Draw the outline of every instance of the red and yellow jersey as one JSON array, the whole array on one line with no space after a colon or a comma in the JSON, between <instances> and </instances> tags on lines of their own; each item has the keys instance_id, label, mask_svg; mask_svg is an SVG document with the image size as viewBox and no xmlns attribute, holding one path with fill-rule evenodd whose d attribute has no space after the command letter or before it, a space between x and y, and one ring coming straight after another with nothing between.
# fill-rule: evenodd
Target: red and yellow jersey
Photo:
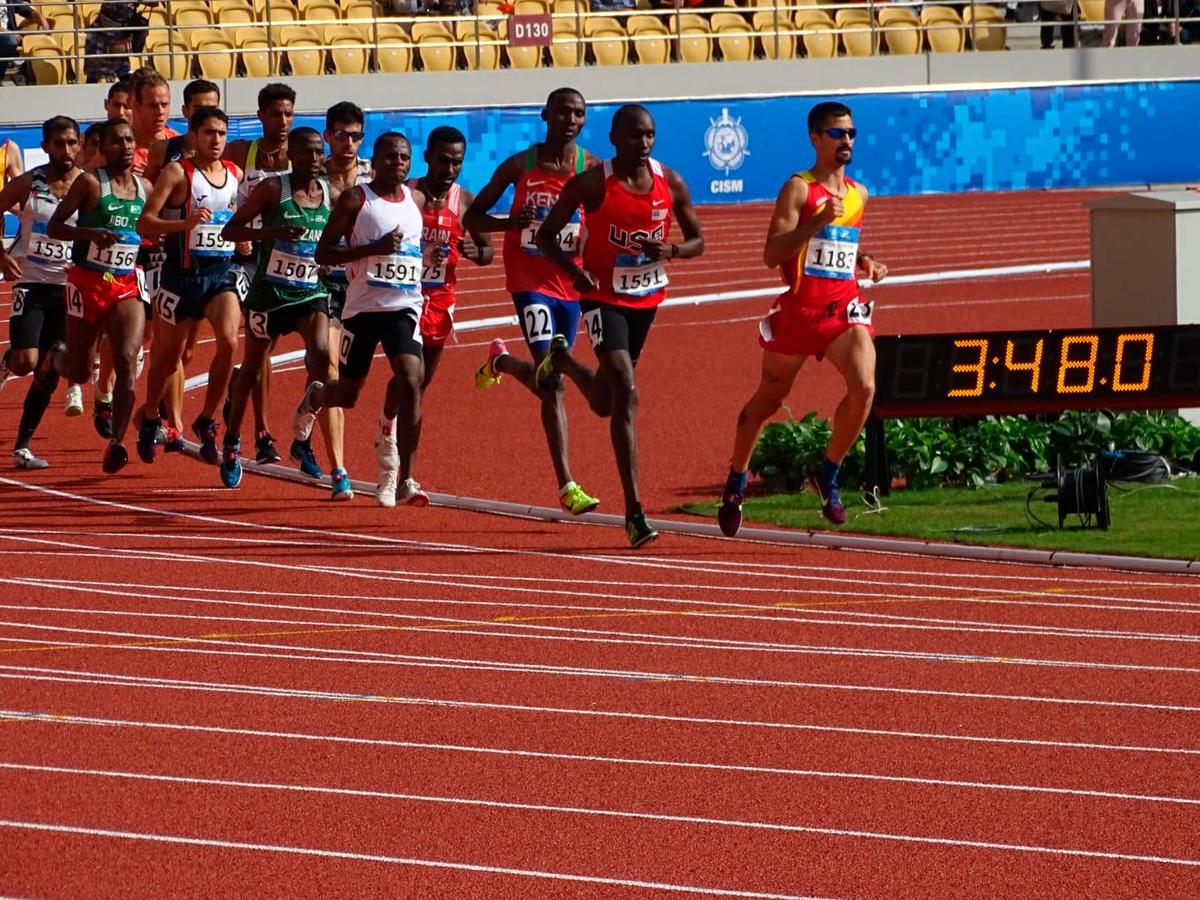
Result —
<instances>
[{"instance_id":1,"label":"red and yellow jersey","mask_svg":"<svg viewBox=\"0 0 1200 900\"><path fill-rule=\"evenodd\" d=\"M632 308L655 308L664 300L668 279L665 259L651 261L640 249L638 238L665 242L671 230L673 197L662 166L652 158L649 163L653 178L651 190L643 195L631 192L614 172L611 160L604 162L604 198L600 206L587 214L582 256L583 266L598 280L598 287L584 299Z\"/></svg>"},{"instance_id":2,"label":"red and yellow jersey","mask_svg":"<svg viewBox=\"0 0 1200 900\"><path fill-rule=\"evenodd\" d=\"M853 180L845 178L846 193L842 200L845 214L818 231L801 249L796 256L785 261L780 267L781 276L788 289L779 300L815 307L856 298L859 293L857 278L857 263L860 231L865 209L862 192ZM798 173L808 186L808 196L801 211L799 225L811 220L834 194L818 183L810 171Z\"/></svg>"},{"instance_id":3,"label":"red and yellow jersey","mask_svg":"<svg viewBox=\"0 0 1200 900\"><path fill-rule=\"evenodd\" d=\"M563 174L548 172L537 165L538 146L534 145L526 151L523 171L515 186L510 216L528 204L535 208L535 219L521 231L509 230L504 233L503 255L507 290L513 294L534 292L570 301L579 300L569 276L542 254L536 244L537 231L553 206L566 183L574 176L584 171L586 156L583 148L577 147L575 171ZM559 235L560 249L571 258L577 257L583 210L577 210Z\"/></svg>"}]
</instances>

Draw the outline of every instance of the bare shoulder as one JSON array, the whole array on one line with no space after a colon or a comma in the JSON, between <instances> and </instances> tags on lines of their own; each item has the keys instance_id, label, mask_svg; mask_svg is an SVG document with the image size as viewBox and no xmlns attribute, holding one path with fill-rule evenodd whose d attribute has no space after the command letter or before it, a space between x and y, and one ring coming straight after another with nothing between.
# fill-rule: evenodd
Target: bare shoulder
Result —
<instances>
[{"instance_id":1,"label":"bare shoulder","mask_svg":"<svg viewBox=\"0 0 1200 900\"><path fill-rule=\"evenodd\" d=\"M855 180L854 184L863 204L865 205L869 196L869 192L865 184L860 181Z\"/></svg>"}]
</instances>

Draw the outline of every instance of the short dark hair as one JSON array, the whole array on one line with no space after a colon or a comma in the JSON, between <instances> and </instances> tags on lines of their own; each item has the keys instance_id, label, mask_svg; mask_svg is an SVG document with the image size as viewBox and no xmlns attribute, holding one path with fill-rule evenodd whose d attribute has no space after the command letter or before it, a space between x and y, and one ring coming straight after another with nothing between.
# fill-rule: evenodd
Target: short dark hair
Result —
<instances>
[{"instance_id":1,"label":"short dark hair","mask_svg":"<svg viewBox=\"0 0 1200 900\"><path fill-rule=\"evenodd\" d=\"M112 84L107 93L107 99L112 99L116 93L131 93L131 88L130 81L126 79L117 81Z\"/></svg>"},{"instance_id":2,"label":"short dark hair","mask_svg":"<svg viewBox=\"0 0 1200 900\"><path fill-rule=\"evenodd\" d=\"M148 67L141 67L130 76L129 82L132 96L135 101L140 102L143 88L147 86L155 87L162 86L169 87L167 80L155 69Z\"/></svg>"},{"instance_id":3,"label":"short dark hair","mask_svg":"<svg viewBox=\"0 0 1200 900\"><path fill-rule=\"evenodd\" d=\"M561 87L554 90L548 95L545 105L547 108L558 98L562 96L568 96L572 95L577 97L586 105L586 100L580 91L571 87Z\"/></svg>"},{"instance_id":4,"label":"short dark hair","mask_svg":"<svg viewBox=\"0 0 1200 900\"><path fill-rule=\"evenodd\" d=\"M327 111L325 124L326 130L331 130L336 122L351 122L362 125L366 122L363 110L355 103L348 101L341 101L330 107Z\"/></svg>"},{"instance_id":5,"label":"short dark hair","mask_svg":"<svg viewBox=\"0 0 1200 900\"><path fill-rule=\"evenodd\" d=\"M284 83L272 83L265 86L259 91L257 99L257 107L260 111L265 109L271 104L281 100L285 100L294 104L296 97L295 89Z\"/></svg>"},{"instance_id":6,"label":"short dark hair","mask_svg":"<svg viewBox=\"0 0 1200 900\"><path fill-rule=\"evenodd\" d=\"M80 129L77 121L72 118L61 115L57 115L43 122L42 127L42 137L43 141L49 141L51 136L61 131L69 129L74 131L78 137Z\"/></svg>"},{"instance_id":7,"label":"short dark hair","mask_svg":"<svg viewBox=\"0 0 1200 900\"><path fill-rule=\"evenodd\" d=\"M616 110L613 116L611 124L612 129L616 129L618 125L638 114L644 114L653 121L653 117L647 108L639 104L624 104Z\"/></svg>"},{"instance_id":8,"label":"short dark hair","mask_svg":"<svg viewBox=\"0 0 1200 900\"><path fill-rule=\"evenodd\" d=\"M85 143L95 137L99 139L100 133L104 126L104 122L96 122L89 125L83 132L83 139Z\"/></svg>"},{"instance_id":9,"label":"short dark hair","mask_svg":"<svg viewBox=\"0 0 1200 900\"><path fill-rule=\"evenodd\" d=\"M298 142L302 139L309 139L315 136L320 142L322 139L320 133L313 128L306 126L301 126L292 129L289 134L288 139L288 143L289 149L294 142ZM324 146L322 141L322 148Z\"/></svg>"},{"instance_id":10,"label":"short dark hair","mask_svg":"<svg viewBox=\"0 0 1200 900\"><path fill-rule=\"evenodd\" d=\"M209 93L216 93L220 98L220 89L218 85L211 81L203 79L196 79L187 84L183 91L183 99L185 104L190 103L193 97L198 94Z\"/></svg>"},{"instance_id":11,"label":"short dark hair","mask_svg":"<svg viewBox=\"0 0 1200 900\"><path fill-rule=\"evenodd\" d=\"M218 107L212 106L206 106L198 108L194 111L189 119L188 124L189 130L196 131L202 124L210 119L215 118L228 125L228 117L226 113Z\"/></svg>"},{"instance_id":12,"label":"short dark hair","mask_svg":"<svg viewBox=\"0 0 1200 900\"><path fill-rule=\"evenodd\" d=\"M397 141L407 144L411 147L411 143L407 137L402 133L393 131L388 131L377 137L373 145L372 152L373 156L378 154L385 143Z\"/></svg>"},{"instance_id":13,"label":"short dark hair","mask_svg":"<svg viewBox=\"0 0 1200 900\"><path fill-rule=\"evenodd\" d=\"M107 140L111 132L115 129L122 126L128 127L132 129L132 124L127 120L122 118L120 119L111 119L99 124L99 141L102 143Z\"/></svg>"},{"instance_id":14,"label":"short dark hair","mask_svg":"<svg viewBox=\"0 0 1200 900\"><path fill-rule=\"evenodd\" d=\"M825 123L830 119L853 115L851 109L843 103L835 101L824 101L813 106L808 113L807 123L809 134L815 134L823 130Z\"/></svg>"},{"instance_id":15,"label":"short dark hair","mask_svg":"<svg viewBox=\"0 0 1200 900\"><path fill-rule=\"evenodd\" d=\"M426 149L430 150L435 146L441 144L466 144L466 139L464 134L457 128L450 126L438 126L430 132L427 138Z\"/></svg>"}]
</instances>

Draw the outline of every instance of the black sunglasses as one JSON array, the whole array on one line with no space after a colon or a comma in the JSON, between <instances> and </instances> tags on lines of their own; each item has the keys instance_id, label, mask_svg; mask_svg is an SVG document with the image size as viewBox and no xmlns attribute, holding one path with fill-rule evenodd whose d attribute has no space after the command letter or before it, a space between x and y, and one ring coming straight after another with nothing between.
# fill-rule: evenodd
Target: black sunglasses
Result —
<instances>
[{"instance_id":1,"label":"black sunglasses","mask_svg":"<svg viewBox=\"0 0 1200 900\"><path fill-rule=\"evenodd\" d=\"M837 140L847 137L851 140L856 139L857 133L857 128L846 128L832 127L824 129L822 133L826 134L831 138Z\"/></svg>"},{"instance_id":2,"label":"black sunglasses","mask_svg":"<svg viewBox=\"0 0 1200 900\"><path fill-rule=\"evenodd\" d=\"M349 131L345 129L338 129L331 132L334 136L340 139L352 141L361 141L364 136L364 132L360 131Z\"/></svg>"}]
</instances>

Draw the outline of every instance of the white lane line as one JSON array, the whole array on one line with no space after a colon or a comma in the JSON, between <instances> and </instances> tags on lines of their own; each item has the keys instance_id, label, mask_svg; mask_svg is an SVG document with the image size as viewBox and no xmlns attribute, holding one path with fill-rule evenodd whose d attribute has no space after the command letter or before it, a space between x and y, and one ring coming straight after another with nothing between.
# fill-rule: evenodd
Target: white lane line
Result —
<instances>
[{"instance_id":1,"label":"white lane line","mask_svg":"<svg viewBox=\"0 0 1200 900\"><path fill-rule=\"evenodd\" d=\"M33 613L177 620L189 622L225 622L285 626L303 626L362 632L399 631L437 635L442 637L481 636L515 640L649 647L707 652L806 655L882 659L902 661L1057 668L1097 671L1200 674L1200 668L1149 664L1118 663L1090 660L1065 660L937 651L905 650L760 641L693 635L679 635L494 620L467 619L426 615L393 614L389 617L411 624L396 625L314 620L193 614L15 604L0 604L0 609ZM306 648L315 652L344 653L348 655L394 656L351 649ZM183 643L198 640L187 634L174 637ZM240 637L235 634L208 634L203 638ZM213 603L217 601L176 598L182 602ZM28 621L22 627L48 627ZM249 604L270 609L271 604ZM444 625L471 626L446 629ZM13 640L0 633L0 640Z\"/></svg>"},{"instance_id":2,"label":"white lane line","mask_svg":"<svg viewBox=\"0 0 1200 900\"><path fill-rule=\"evenodd\" d=\"M340 743L459 754L468 754L606 765L776 775L787 777L876 782L1008 792L1073 796L1097 799L1200 806L1200 799L1065 787L890 775L876 772L861 772L649 758L580 754L478 745L362 738L169 723L156 723L0 710L0 720L32 722L40 724L171 731L319 742Z\"/></svg>"},{"instance_id":3,"label":"white lane line","mask_svg":"<svg viewBox=\"0 0 1200 900\"><path fill-rule=\"evenodd\" d=\"M681 673L565 666L531 663L415 656L383 658L362 651L355 657L338 650L314 650L263 644L188 638L189 644L283 649L285 653L261 653L177 645L181 639L173 637L141 635L164 642L163 646L129 646L118 649L134 652L169 653L277 660L281 659L342 665L367 665L576 678L699 685L707 688L713 686L765 688L926 697L942 699L1166 712L1200 712L1200 707L1180 704L1162 704L1089 698L940 690L880 685L795 681ZM92 675L85 671L0 664L0 678L12 680L38 680L41 674ZM370 694L342 694L303 689L298 695L337 699L358 699L381 696ZM10 642L27 644L96 647L94 643L7 638ZM84 630L25 626L49 631L78 632ZM138 677L101 673L98 677L119 679ZM117 632L88 632L84 633L121 634ZM174 679L161 679L174 684Z\"/></svg>"},{"instance_id":4,"label":"white lane line","mask_svg":"<svg viewBox=\"0 0 1200 900\"><path fill-rule=\"evenodd\" d=\"M483 865L478 864L306 847L234 841L168 834L124 831L40 822L0 820L0 827L53 833L112 838L138 841L306 856L492 874L498 874L541 879L609 885L642 889L772 900L806 900L795 895L789 895L635 880L600 876Z\"/></svg>"}]
</instances>

